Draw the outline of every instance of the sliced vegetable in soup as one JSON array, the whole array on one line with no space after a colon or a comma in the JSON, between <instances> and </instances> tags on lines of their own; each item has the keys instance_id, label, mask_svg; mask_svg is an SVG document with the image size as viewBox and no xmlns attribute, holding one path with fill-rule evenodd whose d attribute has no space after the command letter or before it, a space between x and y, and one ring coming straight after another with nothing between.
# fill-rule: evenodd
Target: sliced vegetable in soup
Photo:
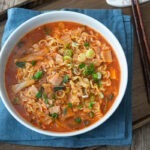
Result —
<instances>
[{"instance_id":1,"label":"sliced vegetable in soup","mask_svg":"<svg viewBox=\"0 0 150 150\"><path fill-rule=\"evenodd\" d=\"M87 26L71 22L57 22L45 24L31 31L18 41L11 54L8 60L5 75L5 80L8 95L15 108L20 114L22 116L32 124L37 127L46 130L60 132L67 132L82 129L91 125L102 118L108 111L113 104L119 92L120 76L120 70L118 61L112 48L108 42L97 32Z\"/></svg>"}]
</instances>

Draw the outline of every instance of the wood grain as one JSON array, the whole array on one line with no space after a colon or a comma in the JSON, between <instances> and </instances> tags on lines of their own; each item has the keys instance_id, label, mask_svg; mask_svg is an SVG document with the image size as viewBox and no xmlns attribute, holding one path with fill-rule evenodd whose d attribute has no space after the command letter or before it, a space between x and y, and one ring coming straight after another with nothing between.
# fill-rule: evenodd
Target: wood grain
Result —
<instances>
[{"instance_id":1,"label":"wood grain","mask_svg":"<svg viewBox=\"0 0 150 150\"><path fill-rule=\"evenodd\" d=\"M143 128L142 128L139 130L134 131L133 142L131 148L131 150L149 150L150 148L150 124L147 125Z\"/></svg>"},{"instance_id":2,"label":"wood grain","mask_svg":"<svg viewBox=\"0 0 150 150\"><path fill-rule=\"evenodd\" d=\"M15 5L25 2L27 0L0 0L0 8L1 12L3 10L5 10Z\"/></svg>"}]
</instances>

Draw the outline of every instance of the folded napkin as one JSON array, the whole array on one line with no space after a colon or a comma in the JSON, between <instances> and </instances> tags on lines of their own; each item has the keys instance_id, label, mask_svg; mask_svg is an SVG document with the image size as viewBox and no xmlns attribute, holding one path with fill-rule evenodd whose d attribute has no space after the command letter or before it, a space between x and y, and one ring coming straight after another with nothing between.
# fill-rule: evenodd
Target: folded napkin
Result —
<instances>
[{"instance_id":1,"label":"folded napkin","mask_svg":"<svg viewBox=\"0 0 150 150\"><path fill-rule=\"evenodd\" d=\"M63 10L79 12L85 14L94 18L101 22L105 25L113 32L120 42L124 50L127 59L129 72L129 77L127 89L124 97L122 102L119 107L111 117L105 123L93 130L87 133L80 135L72 137L64 138L55 137L42 135L30 130L23 126L14 119L8 112L0 99L0 124L1 122L0 131L0 141L18 144L37 146L42 146L65 147L70 147L75 148L91 146L100 145L126 145L131 144L132 136L132 129L131 106L131 89L132 67L132 59L133 51L132 46L133 37L132 26L130 21L130 17L122 15L121 10L116 10L82 9L63 9ZM45 12L36 11L23 9L19 8L13 8L8 10L8 19L5 28L2 41L2 46L5 41L12 32L21 24L27 20L35 16Z\"/></svg>"}]
</instances>

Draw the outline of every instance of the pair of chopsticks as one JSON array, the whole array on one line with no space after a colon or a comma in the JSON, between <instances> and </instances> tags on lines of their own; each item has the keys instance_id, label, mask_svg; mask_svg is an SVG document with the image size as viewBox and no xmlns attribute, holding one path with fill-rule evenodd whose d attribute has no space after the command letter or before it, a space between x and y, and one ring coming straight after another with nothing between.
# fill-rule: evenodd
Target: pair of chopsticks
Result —
<instances>
[{"instance_id":1,"label":"pair of chopsticks","mask_svg":"<svg viewBox=\"0 0 150 150\"><path fill-rule=\"evenodd\" d=\"M144 27L142 17L140 8L138 0L131 0L132 6L133 17L134 19L136 30L138 40L140 56L144 77L146 92L147 95L148 103L150 103L150 50L146 36Z\"/></svg>"}]
</instances>

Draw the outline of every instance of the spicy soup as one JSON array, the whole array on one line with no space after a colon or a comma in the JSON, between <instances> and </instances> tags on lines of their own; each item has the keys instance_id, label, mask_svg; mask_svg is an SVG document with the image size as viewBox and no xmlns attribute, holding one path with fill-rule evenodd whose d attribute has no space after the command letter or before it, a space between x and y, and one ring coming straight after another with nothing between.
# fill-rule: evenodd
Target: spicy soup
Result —
<instances>
[{"instance_id":1,"label":"spicy soup","mask_svg":"<svg viewBox=\"0 0 150 150\"><path fill-rule=\"evenodd\" d=\"M120 76L120 70L118 61L112 48L105 38L99 33L87 26L71 22L57 22L45 24L27 33L15 46L8 60L5 73L5 82L8 95L12 103L21 116L22 116L33 125L39 128L46 130L60 132L69 132L81 129L91 125L102 118L108 111L114 102L119 92Z\"/></svg>"}]
</instances>

